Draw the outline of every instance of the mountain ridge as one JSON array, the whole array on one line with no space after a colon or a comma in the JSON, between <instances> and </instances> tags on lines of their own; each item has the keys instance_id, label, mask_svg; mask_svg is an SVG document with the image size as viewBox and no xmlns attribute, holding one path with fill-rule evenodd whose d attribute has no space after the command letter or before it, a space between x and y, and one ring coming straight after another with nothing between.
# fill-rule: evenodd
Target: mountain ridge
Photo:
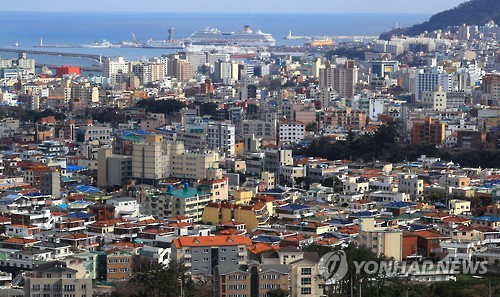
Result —
<instances>
[{"instance_id":1,"label":"mountain ridge","mask_svg":"<svg viewBox=\"0 0 500 297\"><path fill-rule=\"evenodd\" d=\"M496 24L500 23L500 0L470 0L459 5L451 9L440 12L432 16L428 21L408 27L395 29L381 34L380 39L389 40L391 36L396 35L416 36L426 31L431 32L435 30L444 29L449 26L458 26L463 24L472 25L483 25L492 19Z\"/></svg>"}]
</instances>

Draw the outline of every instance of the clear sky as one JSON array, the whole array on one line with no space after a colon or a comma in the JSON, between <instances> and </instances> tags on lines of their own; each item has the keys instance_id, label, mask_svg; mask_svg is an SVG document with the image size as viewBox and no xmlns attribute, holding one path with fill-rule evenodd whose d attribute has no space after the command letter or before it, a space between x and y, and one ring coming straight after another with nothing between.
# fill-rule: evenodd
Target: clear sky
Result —
<instances>
[{"instance_id":1,"label":"clear sky","mask_svg":"<svg viewBox=\"0 0 500 297\"><path fill-rule=\"evenodd\" d=\"M42 1L32 0L17 0L15 1L2 1L2 11L114 11L118 12L127 11L151 11L184 12L280 12L288 13L305 12L321 12L344 13L354 12L367 13L427 13L431 14L454 7L465 0L299 0L250 0L246 1L240 0L86 0L82 1L62 0L46 0Z\"/></svg>"}]
</instances>

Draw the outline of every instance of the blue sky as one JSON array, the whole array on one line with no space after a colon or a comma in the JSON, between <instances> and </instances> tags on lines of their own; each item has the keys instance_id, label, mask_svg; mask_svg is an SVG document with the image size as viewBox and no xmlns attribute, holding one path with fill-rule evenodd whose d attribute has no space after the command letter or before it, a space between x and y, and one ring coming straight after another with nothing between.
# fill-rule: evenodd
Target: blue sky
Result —
<instances>
[{"instance_id":1,"label":"blue sky","mask_svg":"<svg viewBox=\"0 0 500 297\"><path fill-rule=\"evenodd\" d=\"M188 12L281 12L285 13L308 12L321 12L344 13L354 12L367 13L434 13L454 7L465 0L347 0L245 0L160 0L90 0L82 1L60 0L46 0L42 1L26 0L18 0L14 1L2 1L2 11L155 11Z\"/></svg>"}]
</instances>

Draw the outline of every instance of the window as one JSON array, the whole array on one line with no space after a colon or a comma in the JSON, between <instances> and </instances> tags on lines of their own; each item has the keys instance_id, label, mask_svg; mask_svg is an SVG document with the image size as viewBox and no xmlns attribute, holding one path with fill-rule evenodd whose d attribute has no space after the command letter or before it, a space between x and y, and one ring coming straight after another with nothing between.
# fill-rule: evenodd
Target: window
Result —
<instances>
[{"instance_id":1,"label":"window","mask_svg":"<svg viewBox=\"0 0 500 297\"><path fill-rule=\"evenodd\" d=\"M310 277L306 277L308 278L301 278L301 285L311 285L312 281Z\"/></svg>"},{"instance_id":2,"label":"window","mask_svg":"<svg viewBox=\"0 0 500 297\"><path fill-rule=\"evenodd\" d=\"M304 275L311 275L312 273L312 269L310 268L301 268L301 274Z\"/></svg>"},{"instance_id":3,"label":"window","mask_svg":"<svg viewBox=\"0 0 500 297\"><path fill-rule=\"evenodd\" d=\"M312 293L312 288L308 287L303 287L305 288L301 288L301 294L304 295L311 295Z\"/></svg>"}]
</instances>

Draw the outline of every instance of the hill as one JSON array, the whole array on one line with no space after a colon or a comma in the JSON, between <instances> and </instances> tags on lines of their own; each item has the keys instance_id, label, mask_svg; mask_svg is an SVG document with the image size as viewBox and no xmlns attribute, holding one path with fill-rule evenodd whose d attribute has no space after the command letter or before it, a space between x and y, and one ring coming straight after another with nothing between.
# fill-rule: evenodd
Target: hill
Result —
<instances>
[{"instance_id":1,"label":"hill","mask_svg":"<svg viewBox=\"0 0 500 297\"><path fill-rule=\"evenodd\" d=\"M439 29L443 29L449 26L458 26L463 24L472 25L483 25L491 20L500 25L500 0L472 0L463 3L452 9L441 12L434 15L427 21L423 23L414 25L410 27L397 29L384 33L379 38L389 40L391 35L400 35L413 36L418 35L426 31L430 32Z\"/></svg>"}]
</instances>

